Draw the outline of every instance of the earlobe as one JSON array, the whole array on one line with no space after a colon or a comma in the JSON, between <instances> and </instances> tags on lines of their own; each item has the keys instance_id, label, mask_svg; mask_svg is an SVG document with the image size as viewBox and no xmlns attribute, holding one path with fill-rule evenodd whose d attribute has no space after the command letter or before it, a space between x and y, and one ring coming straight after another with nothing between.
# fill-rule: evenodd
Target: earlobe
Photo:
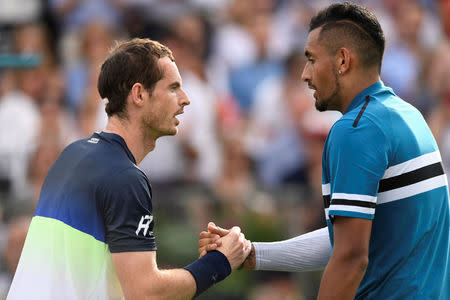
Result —
<instances>
[{"instance_id":1,"label":"earlobe","mask_svg":"<svg viewBox=\"0 0 450 300\"><path fill-rule=\"evenodd\" d=\"M341 48L340 51L340 60L341 58L339 69L339 74L345 73L349 68L350 66L350 53L348 49L346 48Z\"/></svg>"}]
</instances>

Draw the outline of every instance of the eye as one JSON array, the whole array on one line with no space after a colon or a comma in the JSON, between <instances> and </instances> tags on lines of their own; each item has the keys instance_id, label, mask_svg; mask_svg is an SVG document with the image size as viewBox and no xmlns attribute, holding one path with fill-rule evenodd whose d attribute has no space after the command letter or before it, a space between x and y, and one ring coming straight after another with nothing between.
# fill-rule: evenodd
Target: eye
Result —
<instances>
[{"instance_id":1,"label":"eye","mask_svg":"<svg viewBox=\"0 0 450 300\"><path fill-rule=\"evenodd\" d=\"M314 63L315 61L316 60L312 58L308 58L308 62Z\"/></svg>"},{"instance_id":2,"label":"eye","mask_svg":"<svg viewBox=\"0 0 450 300\"><path fill-rule=\"evenodd\" d=\"M173 84L169 86L170 93L171 92L176 93L180 89L181 85L176 83L177 84Z\"/></svg>"}]
</instances>

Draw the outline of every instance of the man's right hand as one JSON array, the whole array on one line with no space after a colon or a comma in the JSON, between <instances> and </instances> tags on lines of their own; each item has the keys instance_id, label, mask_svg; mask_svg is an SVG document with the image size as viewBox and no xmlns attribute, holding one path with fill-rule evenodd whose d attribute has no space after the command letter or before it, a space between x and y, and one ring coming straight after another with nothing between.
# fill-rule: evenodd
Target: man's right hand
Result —
<instances>
[{"instance_id":1,"label":"man's right hand","mask_svg":"<svg viewBox=\"0 0 450 300\"><path fill-rule=\"evenodd\" d=\"M250 241L245 238L239 227L234 227L229 230L217 226L211 222L208 225L208 231L204 231L200 233L199 242L199 253L201 257L209 251L216 250L221 251L228 259L233 270L243 266L247 269L254 269L254 253L254 249ZM246 258L253 258L252 261Z\"/></svg>"},{"instance_id":2,"label":"man's right hand","mask_svg":"<svg viewBox=\"0 0 450 300\"><path fill-rule=\"evenodd\" d=\"M209 222L208 225L207 231L202 231L199 236L199 257L204 256L207 252L218 249L216 248L222 245L222 241L220 238L228 234L229 230L216 226L213 222Z\"/></svg>"}]
</instances>

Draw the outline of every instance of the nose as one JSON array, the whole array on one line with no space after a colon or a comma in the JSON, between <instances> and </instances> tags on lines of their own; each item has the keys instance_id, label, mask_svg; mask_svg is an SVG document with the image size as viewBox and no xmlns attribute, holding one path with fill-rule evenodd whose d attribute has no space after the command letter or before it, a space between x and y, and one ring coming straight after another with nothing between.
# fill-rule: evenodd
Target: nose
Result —
<instances>
[{"instance_id":1,"label":"nose","mask_svg":"<svg viewBox=\"0 0 450 300\"><path fill-rule=\"evenodd\" d=\"M309 82L311 79L310 68L309 63L306 63L305 67L304 68L301 76L301 80L304 82Z\"/></svg>"},{"instance_id":2,"label":"nose","mask_svg":"<svg viewBox=\"0 0 450 300\"><path fill-rule=\"evenodd\" d=\"M189 98L184 90L181 89L181 104L182 106L186 106L190 104L190 102Z\"/></svg>"}]
</instances>

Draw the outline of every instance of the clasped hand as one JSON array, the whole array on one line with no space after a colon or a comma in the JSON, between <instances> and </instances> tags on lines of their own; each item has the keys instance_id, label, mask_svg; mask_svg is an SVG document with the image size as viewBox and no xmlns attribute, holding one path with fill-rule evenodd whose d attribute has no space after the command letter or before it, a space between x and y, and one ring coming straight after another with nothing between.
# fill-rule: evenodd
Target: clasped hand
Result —
<instances>
[{"instance_id":1,"label":"clasped hand","mask_svg":"<svg viewBox=\"0 0 450 300\"><path fill-rule=\"evenodd\" d=\"M215 225L213 222L209 222L208 225L207 231L202 231L199 236L199 257L204 256L208 251L217 250L223 253L227 258L233 270L242 267L252 248L251 242L247 240L239 227L235 226L228 230Z\"/></svg>"}]
</instances>

